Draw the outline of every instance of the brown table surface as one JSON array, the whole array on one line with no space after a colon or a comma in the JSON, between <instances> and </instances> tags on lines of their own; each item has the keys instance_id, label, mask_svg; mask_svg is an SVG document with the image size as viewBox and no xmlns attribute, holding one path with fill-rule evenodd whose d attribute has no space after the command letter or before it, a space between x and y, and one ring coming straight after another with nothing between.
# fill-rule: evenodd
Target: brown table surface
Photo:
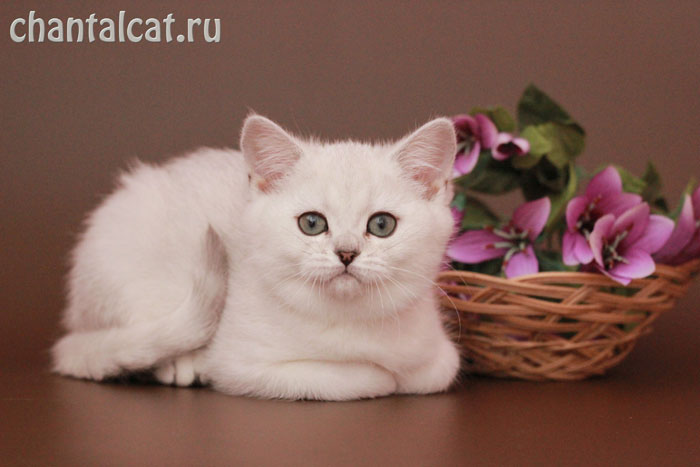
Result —
<instances>
[{"instance_id":1,"label":"brown table surface","mask_svg":"<svg viewBox=\"0 0 700 467\"><path fill-rule=\"evenodd\" d=\"M605 377L570 383L537 383L466 376L457 389L446 394L418 397L389 397L376 400L341 403L268 401L226 396L205 388L181 389L149 385L101 384L66 379L49 374L43 366L4 365L0 382L0 464L11 465L398 465L694 465L700 464L700 367L698 363L700 322L693 317L700 294L696 287L675 310L660 318L654 333L642 340L626 361Z\"/></svg>"}]
</instances>

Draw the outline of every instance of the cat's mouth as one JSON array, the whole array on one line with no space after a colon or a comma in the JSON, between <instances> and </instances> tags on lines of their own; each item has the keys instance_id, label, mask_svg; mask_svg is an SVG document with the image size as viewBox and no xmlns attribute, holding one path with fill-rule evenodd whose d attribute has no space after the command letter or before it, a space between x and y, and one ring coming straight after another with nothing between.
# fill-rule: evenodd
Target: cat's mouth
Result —
<instances>
[{"instance_id":1,"label":"cat's mouth","mask_svg":"<svg viewBox=\"0 0 700 467\"><path fill-rule=\"evenodd\" d=\"M349 270L346 269L331 277L331 281L339 280L344 281L350 280L354 280L358 282L362 282L360 280L356 275L349 271Z\"/></svg>"},{"instance_id":2,"label":"cat's mouth","mask_svg":"<svg viewBox=\"0 0 700 467\"><path fill-rule=\"evenodd\" d=\"M326 286L329 293L337 298L348 299L358 296L363 291L363 281L355 274L346 269L336 273L328 279Z\"/></svg>"},{"instance_id":3,"label":"cat's mouth","mask_svg":"<svg viewBox=\"0 0 700 467\"><path fill-rule=\"evenodd\" d=\"M372 281L372 277L368 277L365 272L364 268L358 267L352 264L350 267L338 268L333 271L329 271L329 273L325 280L327 284L335 286L352 287L359 285L365 285Z\"/></svg>"}]
</instances>

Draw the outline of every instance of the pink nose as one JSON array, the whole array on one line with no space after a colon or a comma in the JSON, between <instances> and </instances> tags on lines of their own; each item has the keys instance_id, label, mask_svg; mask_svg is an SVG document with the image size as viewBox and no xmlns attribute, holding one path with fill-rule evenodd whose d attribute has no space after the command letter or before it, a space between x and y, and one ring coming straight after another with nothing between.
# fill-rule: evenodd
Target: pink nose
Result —
<instances>
[{"instance_id":1,"label":"pink nose","mask_svg":"<svg viewBox=\"0 0 700 467\"><path fill-rule=\"evenodd\" d=\"M338 256L341 262L346 266L348 266L354 259L359 253L356 251L343 251L339 250L335 252Z\"/></svg>"}]
</instances>

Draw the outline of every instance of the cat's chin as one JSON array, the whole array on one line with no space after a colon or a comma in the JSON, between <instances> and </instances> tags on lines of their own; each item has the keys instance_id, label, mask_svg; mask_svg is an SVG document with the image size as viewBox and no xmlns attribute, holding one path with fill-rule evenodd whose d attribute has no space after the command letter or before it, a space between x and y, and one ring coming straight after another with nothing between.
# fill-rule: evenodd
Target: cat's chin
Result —
<instances>
[{"instance_id":1,"label":"cat's chin","mask_svg":"<svg viewBox=\"0 0 700 467\"><path fill-rule=\"evenodd\" d=\"M357 277L352 274L347 272L342 273L337 275L330 279L326 285L328 292L335 297L345 299L350 299L358 296L364 291L361 284Z\"/></svg>"}]
</instances>

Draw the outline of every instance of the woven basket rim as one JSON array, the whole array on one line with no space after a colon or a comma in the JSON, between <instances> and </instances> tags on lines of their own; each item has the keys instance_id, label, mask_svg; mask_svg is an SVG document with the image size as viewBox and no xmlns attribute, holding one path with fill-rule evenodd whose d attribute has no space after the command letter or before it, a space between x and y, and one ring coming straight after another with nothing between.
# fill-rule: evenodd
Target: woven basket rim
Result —
<instances>
[{"instance_id":1,"label":"woven basket rim","mask_svg":"<svg viewBox=\"0 0 700 467\"><path fill-rule=\"evenodd\" d=\"M483 278L494 285L501 283L505 285L517 282L529 283L536 282L556 283L560 281L568 284L581 283L592 284L600 286L625 287L602 273L575 271L542 271L537 273L519 276L514 278L507 278L478 272L449 269L442 271L438 274L438 279L453 276L460 278L471 277L477 279ZM676 276L689 274L700 267L700 257L677 265L657 264L654 272L646 278L632 280L628 286L640 286L654 277L663 276Z\"/></svg>"}]
</instances>

